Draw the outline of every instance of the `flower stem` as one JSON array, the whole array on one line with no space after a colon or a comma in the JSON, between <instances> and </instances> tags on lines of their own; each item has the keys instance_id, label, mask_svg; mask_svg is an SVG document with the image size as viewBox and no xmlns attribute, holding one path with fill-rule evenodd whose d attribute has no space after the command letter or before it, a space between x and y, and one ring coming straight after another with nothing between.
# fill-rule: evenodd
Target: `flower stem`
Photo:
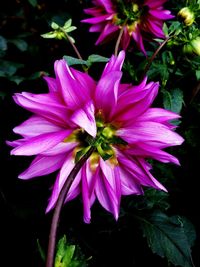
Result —
<instances>
[{"instance_id":1,"label":"flower stem","mask_svg":"<svg viewBox=\"0 0 200 267\"><path fill-rule=\"evenodd\" d=\"M65 182L57 200L53 215L50 232L49 237L49 241L47 255L46 263L46 267L53 267L54 265L54 257L55 251L56 237L58 225L61 209L63 205L64 201L73 181L80 170L81 168L93 152L95 148L95 147L92 146L81 158L76 164L70 173Z\"/></svg>"},{"instance_id":2,"label":"flower stem","mask_svg":"<svg viewBox=\"0 0 200 267\"><path fill-rule=\"evenodd\" d=\"M72 41L70 37L65 31L61 29L64 34L66 38L69 42L74 50L77 56L80 60L84 60L83 59L80 54L77 48L73 42Z\"/></svg>"},{"instance_id":3,"label":"flower stem","mask_svg":"<svg viewBox=\"0 0 200 267\"><path fill-rule=\"evenodd\" d=\"M117 41L115 47L115 53L114 51L115 56L117 56L119 48L120 43L124 30L124 26L122 26L119 33Z\"/></svg>"},{"instance_id":4,"label":"flower stem","mask_svg":"<svg viewBox=\"0 0 200 267\"><path fill-rule=\"evenodd\" d=\"M147 65L146 66L144 70L143 77L142 75L143 79L146 75L149 69L151 64L157 55L164 46L172 36L168 36L160 45L149 60Z\"/></svg>"}]
</instances>

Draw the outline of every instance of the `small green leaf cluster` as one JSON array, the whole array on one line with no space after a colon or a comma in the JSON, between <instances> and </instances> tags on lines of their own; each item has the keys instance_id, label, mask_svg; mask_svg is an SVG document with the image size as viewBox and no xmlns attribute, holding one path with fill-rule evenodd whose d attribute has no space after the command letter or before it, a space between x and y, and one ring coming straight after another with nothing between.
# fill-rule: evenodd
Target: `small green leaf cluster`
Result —
<instances>
[{"instance_id":1,"label":"small green leaf cluster","mask_svg":"<svg viewBox=\"0 0 200 267\"><path fill-rule=\"evenodd\" d=\"M75 43L75 41L70 35L69 37L69 33L77 29L76 28L75 26L72 26L72 20L70 19L66 21L62 27L61 26L54 22L51 23L51 28L54 30L47 33L42 34L41 36L44 38L57 39L61 40L62 39L71 39L69 40L73 43Z\"/></svg>"},{"instance_id":2,"label":"small green leaf cluster","mask_svg":"<svg viewBox=\"0 0 200 267\"><path fill-rule=\"evenodd\" d=\"M69 244L67 240L65 234L58 242L56 255L55 258L55 267L87 267L88 265L87 263L88 259L85 259L85 258L80 249L77 245L75 245Z\"/></svg>"}]
</instances>

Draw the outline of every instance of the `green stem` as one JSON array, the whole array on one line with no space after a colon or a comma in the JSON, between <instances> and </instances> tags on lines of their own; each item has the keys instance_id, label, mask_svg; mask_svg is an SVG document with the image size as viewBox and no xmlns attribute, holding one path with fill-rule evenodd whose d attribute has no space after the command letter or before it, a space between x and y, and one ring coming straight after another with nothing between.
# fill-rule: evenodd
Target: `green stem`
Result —
<instances>
[{"instance_id":1,"label":"green stem","mask_svg":"<svg viewBox=\"0 0 200 267\"><path fill-rule=\"evenodd\" d=\"M116 57L118 54L119 47L120 43L124 30L124 26L122 26L119 33L117 41L115 47L115 52L114 53Z\"/></svg>"},{"instance_id":2,"label":"green stem","mask_svg":"<svg viewBox=\"0 0 200 267\"><path fill-rule=\"evenodd\" d=\"M84 60L83 59L80 54L77 48L73 42L72 41L70 37L65 31L61 29L64 34L66 38L69 42L71 45L77 56L80 60Z\"/></svg>"},{"instance_id":3,"label":"green stem","mask_svg":"<svg viewBox=\"0 0 200 267\"><path fill-rule=\"evenodd\" d=\"M54 265L54 260L55 248L57 231L59 218L60 216L61 209L63 205L64 201L73 181L80 170L90 156L93 152L95 148L96 147L91 147L87 152L86 154L81 157L81 158L76 164L68 176L59 195L54 211L50 231L48 249L47 254L46 267L53 267Z\"/></svg>"},{"instance_id":4,"label":"green stem","mask_svg":"<svg viewBox=\"0 0 200 267\"><path fill-rule=\"evenodd\" d=\"M147 65L146 66L144 70L143 77L142 75L143 79L146 75L153 61L157 55L160 51L165 45L169 40L170 38L171 40L172 36L168 36L160 45L149 60Z\"/></svg>"}]
</instances>

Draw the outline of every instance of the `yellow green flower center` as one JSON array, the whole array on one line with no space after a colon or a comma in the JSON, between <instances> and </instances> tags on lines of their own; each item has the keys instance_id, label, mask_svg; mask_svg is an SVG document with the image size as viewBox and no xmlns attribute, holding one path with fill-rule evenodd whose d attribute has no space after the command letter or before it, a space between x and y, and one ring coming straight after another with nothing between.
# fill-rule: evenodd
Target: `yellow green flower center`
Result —
<instances>
[{"instance_id":1,"label":"yellow green flower center","mask_svg":"<svg viewBox=\"0 0 200 267\"><path fill-rule=\"evenodd\" d=\"M139 23L143 15L145 15L148 11L148 6L143 5L142 0L141 1L137 0L133 1L125 0L113 0L113 4L117 5L116 6L116 11L117 9L116 15L113 20L114 23L120 26L126 25L131 29L135 28L136 24Z\"/></svg>"},{"instance_id":2,"label":"yellow green flower center","mask_svg":"<svg viewBox=\"0 0 200 267\"><path fill-rule=\"evenodd\" d=\"M118 164L116 157L115 152L114 146L125 146L128 144L124 140L116 135L117 128L113 124L105 122L100 112L96 116L97 136L94 138L91 136L83 129L77 129L73 131L71 135L64 139L64 142L77 142L78 146L75 148L73 153L76 161L77 161L88 151L91 146L95 146L95 150L90 157L91 170L95 170L98 165L100 157L104 160L109 160L112 165Z\"/></svg>"}]
</instances>

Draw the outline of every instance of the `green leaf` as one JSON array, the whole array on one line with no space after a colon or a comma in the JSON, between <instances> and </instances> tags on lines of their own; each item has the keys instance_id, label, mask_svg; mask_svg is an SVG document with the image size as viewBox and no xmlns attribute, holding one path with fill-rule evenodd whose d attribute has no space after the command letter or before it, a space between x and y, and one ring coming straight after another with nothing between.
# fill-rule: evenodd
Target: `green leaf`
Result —
<instances>
[{"instance_id":1,"label":"green leaf","mask_svg":"<svg viewBox=\"0 0 200 267\"><path fill-rule=\"evenodd\" d=\"M37 0L28 0L29 3L34 7L38 6L37 5Z\"/></svg>"},{"instance_id":2,"label":"green leaf","mask_svg":"<svg viewBox=\"0 0 200 267\"><path fill-rule=\"evenodd\" d=\"M41 34L41 37L49 39L54 38L58 37L57 36L56 32L50 31L52 32L44 33L46 34Z\"/></svg>"},{"instance_id":3,"label":"green leaf","mask_svg":"<svg viewBox=\"0 0 200 267\"><path fill-rule=\"evenodd\" d=\"M144 192L146 193L142 196L140 198L136 203L135 200L132 204L139 210L151 210L156 208L157 209L166 210L170 207L169 200L168 201L169 196L166 192L158 190L151 188L146 188Z\"/></svg>"},{"instance_id":4,"label":"green leaf","mask_svg":"<svg viewBox=\"0 0 200 267\"><path fill-rule=\"evenodd\" d=\"M7 41L10 41L8 42L14 44L21 52L22 50L22 52L27 50L28 46L27 42L21 39L12 39Z\"/></svg>"},{"instance_id":5,"label":"green leaf","mask_svg":"<svg viewBox=\"0 0 200 267\"><path fill-rule=\"evenodd\" d=\"M200 80L200 70L196 70L195 72L197 80Z\"/></svg>"},{"instance_id":6,"label":"green leaf","mask_svg":"<svg viewBox=\"0 0 200 267\"><path fill-rule=\"evenodd\" d=\"M87 61L76 58L69 56L64 56L63 59L67 62L68 66L77 65L85 65L83 64L87 65Z\"/></svg>"},{"instance_id":7,"label":"green leaf","mask_svg":"<svg viewBox=\"0 0 200 267\"><path fill-rule=\"evenodd\" d=\"M191 247L194 243L196 236L195 230L192 224L188 220L183 217L179 216L175 216L169 217L165 214L159 211L156 211L151 215L146 218L138 218L140 221L144 236L146 236L149 247L151 247L152 251L162 257L166 257L168 260L170 262L176 266L178 265L184 267L194 267L192 259L191 251Z\"/></svg>"},{"instance_id":8,"label":"green leaf","mask_svg":"<svg viewBox=\"0 0 200 267\"><path fill-rule=\"evenodd\" d=\"M168 37L168 27L166 23L164 23L163 26L163 31L166 37L167 35Z\"/></svg>"},{"instance_id":9,"label":"green leaf","mask_svg":"<svg viewBox=\"0 0 200 267\"><path fill-rule=\"evenodd\" d=\"M100 62L108 62L109 59L105 57L95 54L93 54L89 56L87 60L87 61L90 66L91 63Z\"/></svg>"},{"instance_id":10,"label":"green leaf","mask_svg":"<svg viewBox=\"0 0 200 267\"><path fill-rule=\"evenodd\" d=\"M60 28L58 27L60 27L57 23L53 22L51 24L52 29L56 30Z\"/></svg>"},{"instance_id":11,"label":"green leaf","mask_svg":"<svg viewBox=\"0 0 200 267\"><path fill-rule=\"evenodd\" d=\"M7 50L7 40L2 36L0 36L0 50L5 51Z\"/></svg>"},{"instance_id":12,"label":"green leaf","mask_svg":"<svg viewBox=\"0 0 200 267\"><path fill-rule=\"evenodd\" d=\"M155 38L152 40L156 40L154 41L161 43L165 40L159 38Z\"/></svg>"},{"instance_id":13,"label":"green leaf","mask_svg":"<svg viewBox=\"0 0 200 267\"><path fill-rule=\"evenodd\" d=\"M173 21L170 26L169 29L169 35L173 34L178 35L181 31L181 23L177 21Z\"/></svg>"},{"instance_id":14,"label":"green leaf","mask_svg":"<svg viewBox=\"0 0 200 267\"><path fill-rule=\"evenodd\" d=\"M26 78L21 76L14 76L16 75L9 77L9 80L15 82L18 86L22 81L26 80Z\"/></svg>"},{"instance_id":15,"label":"green leaf","mask_svg":"<svg viewBox=\"0 0 200 267\"><path fill-rule=\"evenodd\" d=\"M57 246L57 250L55 260L55 267L86 267L87 265L84 255L81 252L81 251L77 245L74 245L68 244L65 234L64 237L60 239Z\"/></svg>"},{"instance_id":16,"label":"green leaf","mask_svg":"<svg viewBox=\"0 0 200 267\"><path fill-rule=\"evenodd\" d=\"M181 112L182 106L184 102L183 98L183 94L182 90L181 90L177 88L170 91L165 90L161 91L163 92L163 104L165 108L174 112L179 113Z\"/></svg>"},{"instance_id":17,"label":"green leaf","mask_svg":"<svg viewBox=\"0 0 200 267\"><path fill-rule=\"evenodd\" d=\"M37 239L37 244L40 255L43 261L45 261L46 257L44 250L41 245L39 241L39 239Z\"/></svg>"},{"instance_id":18,"label":"green leaf","mask_svg":"<svg viewBox=\"0 0 200 267\"><path fill-rule=\"evenodd\" d=\"M9 77L15 74L18 69L24 67L24 65L20 63L13 62L4 60L0 60L0 77Z\"/></svg>"},{"instance_id":19,"label":"green leaf","mask_svg":"<svg viewBox=\"0 0 200 267\"><path fill-rule=\"evenodd\" d=\"M67 20L64 24L63 28L67 28L66 29L70 27L72 24L72 19L68 19L70 20Z\"/></svg>"}]
</instances>

